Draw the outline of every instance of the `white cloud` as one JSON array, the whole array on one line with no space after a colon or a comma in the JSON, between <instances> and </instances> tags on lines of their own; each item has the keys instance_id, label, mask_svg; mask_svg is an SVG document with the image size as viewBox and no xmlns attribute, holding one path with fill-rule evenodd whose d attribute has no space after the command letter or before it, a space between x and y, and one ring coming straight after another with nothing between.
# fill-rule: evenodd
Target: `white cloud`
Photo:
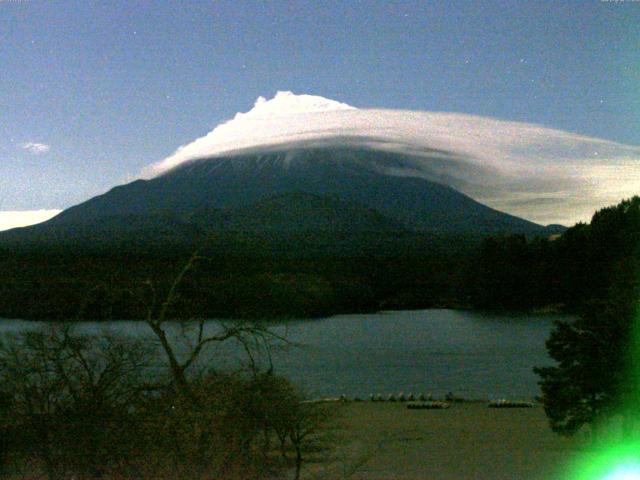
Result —
<instances>
[{"instance_id":1,"label":"white cloud","mask_svg":"<svg viewBox=\"0 0 640 480\"><path fill-rule=\"evenodd\" d=\"M61 212L61 210L34 210L30 211L0 211L0 231L7 230L14 228L27 226L43 222L53 217Z\"/></svg>"},{"instance_id":2,"label":"white cloud","mask_svg":"<svg viewBox=\"0 0 640 480\"><path fill-rule=\"evenodd\" d=\"M141 175L148 177L159 175L186 161L253 149L300 143L309 144L345 143L375 147L410 155L415 159L409 167L386 173L441 180L476 199L495 208L543 223L570 223L589 219L595 209L617 202L623 197L640 193L640 148L544 127L539 125L506 121L464 114L372 109L357 109L345 104L315 96L279 92L272 100L258 98L253 109L219 125L206 135L178 148L172 155L146 168Z\"/></svg>"},{"instance_id":3,"label":"white cloud","mask_svg":"<svg viewBox=\"0 0 640 480\"><path fill-rule=\"evenodd\" d=\"M40 154L45 153L49 151L51 147L47 144L32 142L22 143L21 148L35 154Z\"/></svg>"}]
</instances>

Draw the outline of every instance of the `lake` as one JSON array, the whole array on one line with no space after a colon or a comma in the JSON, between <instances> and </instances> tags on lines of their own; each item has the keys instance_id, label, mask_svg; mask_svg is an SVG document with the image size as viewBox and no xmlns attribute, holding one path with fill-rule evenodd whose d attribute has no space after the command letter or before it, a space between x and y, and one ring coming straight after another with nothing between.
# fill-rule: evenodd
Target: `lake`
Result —
<instances>
[{"instance_id":1,"label":"lake","mask_svg":"<svg viewBox=\"0 0 640 480\"><path fill-rule=\"evenodd\" d=\"M313 397L337 396L342 394L367 398L369 394L430 393L439 398L449 392L467 399L517 398L528 399L538 395L537 377L532 371L532 367L552 364L546 353L545 344L554 320L563 317L546 315L494 315L466 311L432 310L394 311L371 314L341 315L323 319L293 321L273 326L274 331L296 344L285 351L275 350L273 357L276 372L289 377ZM142 322L121 321L104 323L81 323L78 328L92 333L107 328L126 335L151 336L148 327ZM237 345L227 345L210 352L208 358L225 359L227 365L235 363L243 353ZM0 333L31 328L39 324L13 320L0 320ZM175 323L170 329L175 336L181 331ZM211 320L207 327L215 330L217 323Z\"/></svg>"}]
</instances>

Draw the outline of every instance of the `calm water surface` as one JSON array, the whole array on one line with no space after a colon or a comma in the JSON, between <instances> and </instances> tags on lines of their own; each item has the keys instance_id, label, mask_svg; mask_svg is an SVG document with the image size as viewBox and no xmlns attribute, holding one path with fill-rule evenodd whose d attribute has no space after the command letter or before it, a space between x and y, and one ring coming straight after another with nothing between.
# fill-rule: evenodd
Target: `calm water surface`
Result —
<instances>
[{"instance_id":1,"label":"calm water surface","mask_svg":"<svg viewBox=\"0 0 640 480\"><path fill-rule=\"evenodd\" d=\"M556 316L501 316L451 310L422 310L336 316L324 319L297 321L272 327L296 346L273 353L276 371L291 378L313 396L332 396L341 395L366 397L371 393L430 393L439 397L450 391L463 398L486 399L499 397L516 398L532 398L540 393L532 367L550 364L544 345ZM94 334L105 327L122 335L152 337L148 328L143 322L110 322L106 323L83 323L78 327ZM208 352L208 361L220 364L222 358L229 365L244 357L238 345L229 345ZM38 324L12 320L0 320L0 333L30 328ZM177 325L171 325L172 333L177 336L181 331ZM217 323L211 320L206 327L215 330Z\"/></svg>"}]
</instances>

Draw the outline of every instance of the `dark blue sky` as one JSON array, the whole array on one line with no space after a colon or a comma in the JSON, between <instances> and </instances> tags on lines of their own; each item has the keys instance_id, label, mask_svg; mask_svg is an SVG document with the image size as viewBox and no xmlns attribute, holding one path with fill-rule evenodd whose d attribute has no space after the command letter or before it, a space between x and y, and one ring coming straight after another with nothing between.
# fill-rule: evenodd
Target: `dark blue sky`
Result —
<instances>
[{"instance_id":1,"label":"dark blue sky","mask_svg":"<svg viewBox=\"0 0 640 480\"><path fill-rule=\"evenodd\" d=\"M249 110L258 95L271 97L278 89L319 95L362 107L462 112L535 123L640 146L640 1L534 1L340 2L88 1L0 0L0 210L66 208L137 174L145 166L172 153L176 147L202 135L237 112ZM46 148L24 148L31 142L50 146Z\"/></svg>"}]
</instances>

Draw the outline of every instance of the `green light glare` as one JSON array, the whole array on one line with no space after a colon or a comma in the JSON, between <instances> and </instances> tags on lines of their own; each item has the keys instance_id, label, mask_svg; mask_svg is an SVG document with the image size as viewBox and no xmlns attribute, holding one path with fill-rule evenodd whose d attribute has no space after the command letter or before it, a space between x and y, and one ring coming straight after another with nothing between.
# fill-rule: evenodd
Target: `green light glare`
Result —
<instances>
[{"instance_id":1,"label":"green light glare","mask_svg":"<svg viewBox=\"0 0 640 480\"><path fill-rule=\"evenodd\" d=\"M572 469L573 473L564 478L572 480L640 480L640 442L632 442L634 443L622 444L607 448L603 448L598 452L591 452L584 458Z\"/></svg>"},{"instance_id":2,"label":"green light glare","mask_svg":"<svg viewBox=\"0 0 640 480\"><path fill-rule=\"evenodd\" d=\"M605 477L603 480L640 480L640 465L636 464L630 465L625 465L616 469Z\"/></svg>"},{"instance_id":3,"label":"green light glare","mask_svg":"<svg viewBox=\"0 0 640 480\"><path fill-rule=\"evenodd\" d=\"M640 417L637 413L640 409L640 302L636 301L634 307L635 312L633 324L630 333L631 342L628 346L628 356L626 362L625 377L628 389L616 410L617 414L621 417L625 416L632 419L631 430L625 434L624 426L620 429L610 430L601 437L597 444L573 457L560 479L565 480L640 480L640 433L638 429L638 421Z\"/></svg>"}]
</instances>

